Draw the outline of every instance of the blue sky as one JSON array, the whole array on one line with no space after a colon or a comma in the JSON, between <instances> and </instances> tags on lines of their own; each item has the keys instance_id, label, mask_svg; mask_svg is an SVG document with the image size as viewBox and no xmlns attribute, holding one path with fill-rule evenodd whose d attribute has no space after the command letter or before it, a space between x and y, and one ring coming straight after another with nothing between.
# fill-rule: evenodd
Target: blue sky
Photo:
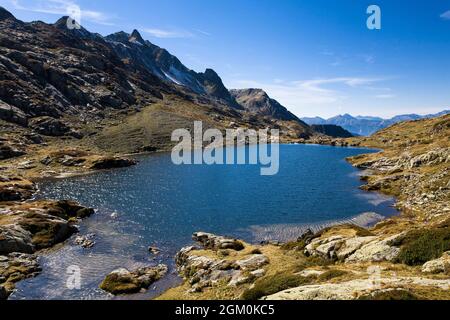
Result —
<instances>
[{"instance_id":1,"label":"blue sky","mask_svg":"<svg viewBox=\"0 0 450 320\"><path fill-rule=\"evenodd\" d=\"M202 72L206 67L215 68L228 88L260 87L299 116L318 116L328 117L343 113L389 117L400 113L433 113L450 107L450 0L407 1L401 0L368 1L352 0L281 0L143 0L121 1L53 0L0 0L0 4L12 12L18 18L25 21L40 20L53 23L74 3L82 9L81 22L87 29L104 35L121 30L130 32L135 28L141 31L143 37L173 53L189 68ZM382 19L382 30L368 30L366 9L371 3L381 7Z\"/></svg>"}]
</instances>

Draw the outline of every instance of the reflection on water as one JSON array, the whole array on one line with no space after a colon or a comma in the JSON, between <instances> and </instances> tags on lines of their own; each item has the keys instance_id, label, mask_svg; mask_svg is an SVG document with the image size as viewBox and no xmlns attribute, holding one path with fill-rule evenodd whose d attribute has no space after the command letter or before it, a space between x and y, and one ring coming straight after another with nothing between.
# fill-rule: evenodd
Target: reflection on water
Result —
<instances>
[{"instance_id":1,"label":"reflection on water","mask_svg":"<svg viewBox=\"0 0 450 320\"><path fill-rule=\"evenodd\" d=\"M361 224L375 222L380 217L394 214L393 199L363 192L357 188L361 183L356 175L358 171L345 162L346 157L369 152L365 149L328 147L324 146L282 145L280 151L280 173L274 176L260 176L259 166L240 165L230 166L176 166L171 163L169 154L142 157L138 166L80 177L40 183L40 198L73 199L97 209L96 214L82 223L80 227L80 234L95 234L96 245L91 249L83 249L73 244L73 239L69 240L67 245L58 250L53 250L42 255L41 262L44 270L40 276L20 282L12 299L108 299L113 298L97 288L106 274L117 268L122 267L133 269L140 266L164 263L169 265L169 275L151 287L148 292L125 297L129 299L150 298L180 281L174 272L173 257L180 248L191 243L191 234L197 230L232 236L255 242L263 240L283 240L295 238L307 226L320 227L338 221L349 221ZM75 264L81 268L81 290L70 290L66 288L67 275L66 268ZM155 246L163 250L159 256L152 256L148 251L148 246ZM365 211L377 213L362 216Z\"/></svg>"}]
</instances>

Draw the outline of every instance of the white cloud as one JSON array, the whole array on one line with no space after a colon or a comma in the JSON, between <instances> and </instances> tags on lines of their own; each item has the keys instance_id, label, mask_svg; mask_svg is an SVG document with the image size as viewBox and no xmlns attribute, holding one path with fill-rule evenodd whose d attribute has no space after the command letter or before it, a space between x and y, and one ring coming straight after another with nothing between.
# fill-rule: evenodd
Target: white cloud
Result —
<instances>
[{"instance_id":1,"label":"white cloud","mask_svg":"<svg viewBox=\"0 0 450 320\"><path fill-rule=\"evenodd\" d=\"M188 31L180 30L170 30L154 28L142 28L142 31L151 35L157 38L189 38L194 36L194 34Z\"/></svg>"},{"instance_id":2,"label":"white cloud","mask_svg":"<svg viewBox=\"0 0 450 320\"><path fill-rule=\"evenodd\" d=\"M114 25L110 22L111 16L105 13L97 11L83 9L75 1L71 0L47 0L45 1L41 0L33 1L32 5L28 1L18 0L8 0L5 1L12 5L15 9L20 10L31 12L42 13L56 15L72 15L74 7L80 9L78 20L85 20L99 24L106 25Z\"/></svg>"},{"instance_id":3,"label":"white cloud","mask_svg":"<svg viewBox=\"0 0 450 320\"><path fill-rule=\"evenodd\" d=\"M445 20L450 20L450 10L449 10L445 12L440 15L441 18Z\"/></svg>"}]
</instances>

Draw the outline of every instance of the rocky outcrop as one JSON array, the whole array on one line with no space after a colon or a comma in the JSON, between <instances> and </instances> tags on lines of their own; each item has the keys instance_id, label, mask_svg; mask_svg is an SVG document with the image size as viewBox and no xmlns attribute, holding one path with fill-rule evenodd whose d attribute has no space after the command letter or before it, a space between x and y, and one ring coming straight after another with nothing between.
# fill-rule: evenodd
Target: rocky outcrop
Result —
<instances>
[{"instance_id":1,"label":"rocky outcrop","mask_svg":"<svg viewBox=\"0 0 450 320\"><path fill-rule=\"evenodd\" d=\"M38 258L36 255L19 253L13 253L6 255L0 255L0 300L7 299L12 292L14 288L14 284L17 282L27 278L33 277L41 272L41 268L38 262Z\"/></svg>"},{"instance_id":2,"label":"rocky outcrop","mask_svg":"<svg viewBox=\"0 0 450 320\"><path fill-rule=\"evenodd\" d=\"M15 252L30 253L42 249L51 247L66 240L77 231L73 219L82 219L94 213L93 209L80 206L74 202L66 201L36 201L22 204L14 204L2 207L0 214L0 254L7 254Z\"/></svg>"},{"instance_id":3,"label":"rocky outcrop","mask_svg":"<svg viewBox=\"0 0 450 320\"><path fill-rule=\"evenodd\" d=\"M421 286L432 287L444 290L450 289L450 280L440 280L428 279L417 277L398 277L396 278L364 279L353 280L339 283L329 283L313 285L307 285L279 292L263 298L263 300L354 300L367 295L375 291L379 290L382 284L384 289L391 288L406 288L412 286Z\"/></svg>"},{"instance_id":4,"label":"rocky outcrop","mask_svg":"<svg viewBox=\"0 0 450 320\"><path fill-rule=\"evenodd\" d=\"M30 181L17 177L0 177L0 202L11 201L19 201L23 200L30 199L36 190L35 184Z\"/></svg>"},{"instance_id":5,"label":"rocky outcrop","mask_svg":"<svg viewBox=\"0 0 450 320\"><path fill-rule=\"evenodd\" d=\"M176 256L176 263L179 274L190 284L190 292L201 292L204 288L213 287L219 283L224 283L230 286L237 286L251 282L265 275L263 267L269 263L268 258L261 254L251 255L248 257L240 260L218 259L208 257L195 254L195 247L186 247L179 251Z\"/></svg>"},{"instance_id":6,"label":"rocky outcrop","mask_svg":"<svg viewBox=\"0 0 450 320\"><path fill-rule=\"evenodd\" d=\"M106 277L103 281L100 286L101 289L115 295L136 293L148 289L150 285L163 277L167 272L168 268L164 265L159 265L155 267L146 267L140 268L134 271L128 271L127 269L123 268L115 270L108 275Z\"/></svg>"},{"instance_id":7,"label":"rocky outcrop","mask_svg":"<svg viewBox=\"0 0 450 320\"><path fill-rule=\"evenodd\" d=\"M178 272L190 285L190 292L200 292L209 287L213 287L220 283L232 287L238 286L252 282L265 275L264 267L270 263L269 259L264 254L258 253L251 253L235 258L214 258L207 256L200 255L196 253L197 248L192 246L181 249L177 254L175 258ZM202 249L228 253L228 250L235 250L240 253L244 246L241 242L237 245L234 239L229 239L211 234L200 232L193 234L193 239L197 241L202 245Z\"/></svg>"},{"instance_id":8,"label":"rocky outcrop","mask_svg":"<svg viewBox=\"0 0 450 320\"><path fill-rule=\"evenodd\" d=\"M239 90L230 90L231 95L235 98L238 103L247 111L254 114L265 116L269 116L275 119L290 121L295 121L301 124L307 126L300 119L290 112L276 100L270 98L266 92L261 89L243 89Z\"/></svg>"},{"instance_id":9,"label":"rocky outcrop","mask_svg":"<svg viewBox=\"0 0 450 320\"><path fill-rule=\"evenodd\" d=\"M424 273L437 274L441 273L445 273L449 274L450 272L450 252L445 252L441 258L426 262L422 267L422 272Z\"/></svg>"},{"instance_id":10,"label":"rocky outcrop","mask_svg":"<svg viewBox=\"0 0 450 320\"><path fill-rule=\"evenodd\" d=\"M102 158L94 161L90 169L95 170L103 170L107 169L120 168L129 167L137 164L138 163L134 160L125 158L117 157L104 157Z\"/></svg>"},{"instance_id":11,"label":"rocky outcrop","mask_svg":"<svg viewBox=\"0 0 450 320\"><path fill-rule=\"evenodd\" d=\"M18 124L22 126L27 126L28 122L27 115L18 108L5 103L4 102L0 100L0 119L10 122Z\"/></svg>"},{"instance_id":12,"label":"rocky outcrop","mask_svg":"<svg viewBox=\"0 0 450 320\"><path fill-rule=\"evenodd\" d=\"M218 236L213 234L201 232L197 232L192 235L193 240L199 242L203 247L207 249L217 250L224 249L241 250L245 247L242 242L236 239L226 238L222 236Z\"/></svg>"},{"instance_id":13,"label":"rocky outcrop","mask_svg":"<svg viewBox=\"0 0 450 320\"><path fill-rule=\"evenodd\" d=\"M335 235L328 237L321 237L313 239L305 248L305 254L309 256L317 256L332 260L339 260L348 263L374 262L389 261L393 261L397 256L400 251L400 248L389 245L401 235L397 235L384 239L374 236L368 236L364 237L358 236L347 237L342 235Z\"/></svg>"},{"instance_id":14,"label":"rocky outcrop","mask_svg":"<svg viewBox=\"0 0 450 320\"><path fill-rule=\"evenodd\" d=\"M93 247L94 247L95 243L94 238L95 238L95 234L90 234L82 236L77 236L74 241L74 245L75 244L85 249L89 249Z\"/></svg>"},{"instance_id":15,"label":"rocky outcrop","mask_svg":"<svg viewBox=\"0 0 450 320\"><path fill-rule=\"evenodd\" d=\"M50 136L59 137L71 134L71 128L66 125L65 123L60 120L51 117L45 116L31 119L29 124L30 128L43 135Z\"/></svg>"},{"instance_id":16,"label":"rocky outcrop","mask_svg":"<svg viewBox=\"0 0 450 320\"><path fill-rule=\"evenodd\" d=\"M0 36L0 119L26 127L28 118L31 128L45 135L55 136L72 135L76 132L69 129L80 124L77 120L66 124L60 121L61 116L70 115L83 119L97 120L107 108L128 108L140 101L147 102L156 97L161 98L161 91L168 92L174 89L154 75L144 66L133 60L124 63L112 47L105 39L84 29L70 30L66 27L67 17L62 18L54 25L41 22L25 23L15 19L8 11L2 10L3 14L8 19L0 19L0 28L3 32Z\"/></svg>"}]
</instances>

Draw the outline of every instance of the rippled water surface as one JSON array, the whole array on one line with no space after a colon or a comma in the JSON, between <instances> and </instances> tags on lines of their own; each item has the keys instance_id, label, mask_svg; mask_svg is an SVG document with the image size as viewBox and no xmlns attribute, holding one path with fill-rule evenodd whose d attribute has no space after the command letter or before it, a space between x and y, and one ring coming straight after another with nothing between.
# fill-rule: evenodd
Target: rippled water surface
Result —
<instances>
[{"instance_id":1,"label":"rippled water surface","mask_svg":"<svg viewBox=\"0 0 450 320\"><path fill-rule=\"evenodd\" d=\"M86 250L74 245L72 239L62 248L43 254L40 259L44 270L38 277L21 282L12 299L100 299L111 298L97 287L107 273L119 267L134 268L147 264L165 263L170 266L171 273L146 293L126 297L133 299L149 298L180 281L174 272L173 257L177 250L191 243L191 234L196 231L204 231L242 238L248 241L283 240L294 237L307 226L326 224L335 221L347 220L366 212L375 212L384 216L395 214L392 199L359 190L358 171L345 161L346 157L375 151L365 149L304 145L282 145L280 149L280 173L274 176L260 176L260 167L247 165L225 166L176 166L172 164L169 153L142 157L138 166L118 170L101 172L97 174L41 183L39 197L58 199L72 199L97 209L95 216L84 221L80 227L80 234L95 234L96 247ZM66 268L75 264L81 268L81 290L68 290L66 284L68 276ZM153 258L147 251L150 244L162 249L162 254ZM358 217L357 221L370 222L367 218Z\"/></svg>"}]
</instances>

